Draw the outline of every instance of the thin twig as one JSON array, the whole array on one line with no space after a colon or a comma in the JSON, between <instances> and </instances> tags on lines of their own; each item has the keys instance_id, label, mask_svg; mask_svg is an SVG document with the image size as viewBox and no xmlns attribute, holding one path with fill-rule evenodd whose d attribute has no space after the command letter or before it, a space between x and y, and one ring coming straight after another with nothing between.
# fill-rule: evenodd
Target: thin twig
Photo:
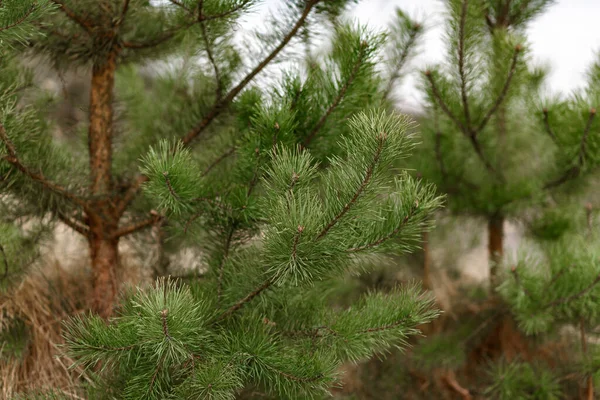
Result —
<instances>
[{"instance_id":1,"label":"thin twig","mask_svg":"<svg viewBox=\"0 0 600 400\"><path fill-rule=\"evenodd\" d=\"M120 227L112 236L113 238L117 238L131 234L154 225L163 218L160 214L156 214L147 219L131 223L131 224Z\"/></svg>"},{"instance_id":2,"label":"thin twig","mask_svg":"<svg viewBox=\"0 0 600 400\"><path fill-rule=\"evenodd\" d=\"M298 225L297 229L297 233L294 237L294 239L292 249L292 257L295 261L297 257L297 248L300 238L301 235L304 230L304 227L300 225Z\"/></svg>"},{"instance_id":3,"label":"thin twig","mask_svg":"<svg viewBox=\"0 0 600 400\"><path fill-rule=\"evenodd\" d=\"M214 71L216 83L216 100L218 101L222 98L222 94L223 88L220 71L217 63L214 57L210 42L208 36L206 26L202 20L200 23L202 33L202 37L206 48L207 55L212 66ZM200 16L202 16L202 10L200 10Z\"/></svg>"},{"instance_id":4,"label":"thin twig","mask_svg":"<svg viewBox=\"0 0 600 400\"><path fill-rule=\"evenodd\" d=\"M86 237L89 235L90 231L89 232L89 227L85 225L78 221L73 220L61 212L58 212L57 215L61 222L62 222L77 232Z\"/></svg>"},{"instance_id":5,"label":"thin twig","mask_svg":"<svg viewBox=\"0 0 600 400\"><path fill-rule=\"evenodd\" d=\"M179 195L177 194L172 185L170 180L169 175L167 171L163 172L163 174L165 181L165 182L170 193L176 199L181 201L181 199Z\"/></svg>"},{"instance_id":6,"label":"thin twig","mask_svg":"<svg viewBox=\"0 0 600 400\"><path fill-rule=\"evenodd\" d=\"M555 143L557 143L557 137L551 128L548 117L548 109L544 107L543 112L543 120L545 129L548 134Z\"/></svg>"},{"instance_id":7,"label":"thin twig","mask_svg":"<svg viewBox=\"0 0 600 400\"><path fill-rule=\"evenodd\" d=\"M512 267L514 268L511 268L511 274L512 272L514 278L517 285L523 292L528 297L533 301L535 301L532 295L529 290L525 287L523 286L521 281L516 267Z\"/></svg>"},{"instance_id":8,"label":"thin twig","mask_svg":"<svg viewBox=\"0 0 600 400\"><path fill-rule=\"evenodd\" d=\"M218 317L217 316L216 322L220 321L226 318L241 308L247 303L251 301L265 290L269 288L273 284L273 280L270 278L265 280L262 284L246 296L237 302Z\"/></svg>"},{"instance_id":9,"label":"thin twig","mask_svg":"<svg viewBox=\"0 0 600 400\"><path fill-rule=\"evenodd\" d=\"M583 166L586 153L587 139L594 119L596 114L596 108L589 109L590 110L588 119L580 142L580 147L578 157L579 166Z\"/></svg>"},{"instance_id":10,"label":"thin twig","mask_svg":"<svg viewBox=\"0 0 600 400\"><path fill-rule=\"evenodd\" d=\"M397 63L394 71L390 78L382 95L382 99L384 100L388 98L393 88L394 83L400 76L403 68L407 60L411 50L415 44L420 30L421 30L421 24L415 24L409 35L409 38L406 44L401 53Z\"/></svg>"},{"instance_id":11,"label":"thin twig","mask_svg":"<svg viewBox=\"0 0 600 400\"><path fill-rule=\"evenodd\" d=\"M234 147L229 148L226 152L222 154L215 160L202 172L202 176L204 176L208 174L211 170L225 159L232 155L235 152L236 148Z\"/></svg>"},{"instance_id":12,"label":"thin twig","mask_svg":"<svg viewBox=\"0 0 600 400\"><path fill-rule=\"evenodd\" d=\"M247 0L242 2L235 7L227 11L217 14L211 15L207 15L201 14L200 21L208 21L223 18L233 14L241 10L246 6L252 2L252 0Z\"/></svg>"}]
</instances>

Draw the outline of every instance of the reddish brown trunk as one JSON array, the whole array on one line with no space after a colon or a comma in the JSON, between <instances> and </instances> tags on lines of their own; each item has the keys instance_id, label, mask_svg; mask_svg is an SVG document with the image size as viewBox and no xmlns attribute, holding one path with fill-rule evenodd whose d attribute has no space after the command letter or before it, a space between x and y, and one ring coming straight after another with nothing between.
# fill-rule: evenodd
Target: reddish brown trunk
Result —
<instances>
[{"instance_id":1,"label":"reddish brown trunk","mask_svg":"<svg viewBox=\"0 0 600 400\"><path fill-rule=\"evenodd\" d=\"M108 318L112 313L118 290L118 283L116 275L119 263L118 240L107 240L96 238L92 238L89 243L90 247L93 273L93 302L92 306L94 311L104 318Z\"/></svg>"},{"instance_id":2,"label":"reddish brown trunk","mask_svg":"<svg viewBox=\"0 0 600 400\"><path fill-rule=\"evenodd\" d=\"M431 281L430 268L431 258L430 260L429 239L429 233L425 231L422 234L422 239L423 245L422 243L423 259L423 288L429 290L432 288Z\"/></svg>"},{"instance_id":3,"label":"reddish brown trunk","mask_svg":"<svg viewBox=\"0 0 600 400\"><path fill-rule=\"evenodd\" d=\"M93 67L90 97L90 121L88 139L90 160L91 190L95 196L109 194L111 190L112 146L113 120L113 93L116 64L116 53L112 51L105 61L97 63Z\"/></svg>"},{"instance_id":4,"label":"reddish brown trunk","mask_svg":"<svg viewBox=\"0 0 600 400\"><path fill-rule=\"evenodd\" d=\"M501 215L494 215L488 219L488 250L490 269L490 283L492 288L495 287L499 267L502 261L503 254L504 224L504 217Z\"/></svg>"},{"instance_id":5,"label":"reddish brown trunk","mask_svg":"<svg viewBox=\"0 0 600 400\"><path fill-rule=\"evenodd\" d=\"M93 298L93 310L103 317L107 318L111 315L118 289L116 276L119 264L118 239L112 238L118 226L119 216L114 207L111 170L112 166L113 102L113 92L117 53L111 52L105 60L97 63L93 66L90 97L90 107L88 139L90 163L90 188L92 199L87 210L90 233L89 240L94 289Z\"/></svg>"}]
</instances>

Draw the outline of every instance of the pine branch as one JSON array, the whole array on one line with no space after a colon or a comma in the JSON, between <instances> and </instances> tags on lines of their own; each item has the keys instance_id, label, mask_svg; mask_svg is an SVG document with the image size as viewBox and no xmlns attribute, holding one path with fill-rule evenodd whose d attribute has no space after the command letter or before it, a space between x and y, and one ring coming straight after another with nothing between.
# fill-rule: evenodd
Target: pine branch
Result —
<instances>
[{"instance_id":1,"label":"pine branch","mask_svg":"<svg viewBox=\"0 0 600 400\"><path fill-rule=\"evenodd\" d=\"M458 57L458 64L460 81L461 91L461 97L463 105L463 110L465 118L466 128L471 135L472 133L471 120L468 101L466 84L465 63L464 46L466 17L468 6L468 0L463 0L459 26L459 34Z\"/></svg>"},{"instance_id":2,"label":"pine branch","mask_svg":"<svg viewBox=\"0 0 600 400\"><path fill-rule=\"evenodd\" d=\"M235 147L231 147L231 148L221 155L215 160L202 172L202 176L206 176L212 169L225 159L234 154L236 149Z\"/></svg>"},{"instance_id":3,"label":"pine branch","mask_svg":"<svg viewBox=\"0 0 600 400\"><path fill-rule=\"evenodd\" d=\"M193 11L188 7L184 4L177 0L169 0L169 2L176 6L181 8L188 12L191 15L193 15Z\"/></svg>"},{"instance_id":4,"label":"pine branch","mask_svg":"<svg viewBox=\"0 0 600 400\"><path fill-rule=\"evenodd\" d=\"M88 237L90 232L89 227L76 220L73 220L61 212L60 213L59 211L58 216L59 220L77 232L86 237Z\"/></svg>"},{"instance_id":5,"label":"pine branch","mask_svg":"<svg viewBox=\"0 0 600 400\"><path fill-rule=\"evenodd\" d=\"M118 29L122 24L123 23L128 12L130 1L131 0L124 0L123 3L121 13L119 18L115 24L115 28Z\"/></svg>"},{"instance_id":6,"label":"pine branch","mask_svg":"<svg viewBox=\"0 0 600 400\"><path fill-rule=\"evenodd\" d=\"M347 252L358 252L366 250L380 245L390 239L396 236L406 225L415 214L418 209L418 205L416 202L409 212L403 219L397 228L387 235L371 243L361 246L348 249Z\"/></svg>"},{"instance_id":7,"label":"pine branch","mask_svg":"<svg viewBox=\"0 0 600 400\"><path fill-rule=\"evenodd\" d=\"M224 267L228 257L231 246L232 240L235 230L235 223L232 223L229 229L224 248L224 252L220 262L219 269L218 281L217 292L217 302L219 303L221 299L222 294L224 271Z\"/></svg>"},{"instance_id":8,"label":"pine branch","mask_svg":"<svg viewBox=\"0 0 600 400\"><path fill-rule=\"evenodd\" d=\"M516 45L514 51L513 55L510 69L503 87L498 97L493 105L487 113L473 134L475 136L483 130L491 118L496 112L505 99L511 84L516 68L518 61L518 56L522 49L522 45Z\"/></svg>"},{"instance_id":9,"label":"pine branch","mask_svg":"<svg viewBox=\"0 0 600 400\"><path fill-rule=\"evenodd\" d=\"M33 3L29 9L23 16L13 23L6 26L0 27L0 32L10 29L23 23L29 16L33 14L33 13L36 9L37 3Z\"/></svg>"},{"instance_id":10,"label":"pine branch","mask_svg":"<svg viewBox=\"0 0 600 400\"><path fill-rule=\"evenodd\" d=\"M117 238L131 234L154 225L163 219L163 217L157 213L156 213L149 218L120 227L113 235L112 238L116 239Z\"/></svg>"},{"instance_id":11,"label":"pine branch","mask_svg":"<svg viewBox=\"0 0 600 400\"><path fill-rule=\"evenodd\" d=\"M218 14L210 15L205 15L201 14L199 18L200 21L207 21L224 18L237 12L241 10L246 6L252 2L254 0L245 0L239 4L235 7L227 11Z\"/></svg>"},{"instance_id":12,"label":"pine branch","mask_svg":"<svg viewBox=\"0 0 600 400\"><path fill-rule=\"evenodd\" d=\"M202 30L202 36L206 49L207 55L212 66L214 71L217 88L216 86L216 100L219 101L222 97L222 91L223 91L220 71L212 52L211 46L209 41L206 27L204 23L200 21L201 32ZM200 10L201 15L202 17L202 10Z\"/></svg>"},{"instance_id":13,"label":"pine branch","mask_svg":"<svg viewBox=\"0 0 600 400\"><path fill-rule=\"evenodd\" d=\"M129 49L136 50L141 50L150 48L155 47L164 43L172 38L177 34L183 30L188 29L197 23L197 21L192 21L170 30L165 33L160 37L149 41L143 42L126 41L122 42L122 46Z\"/></svg>"},{"instance_id":14,"label":"pine branch","mask_svg":"<svg viewBox=\"0 0 600 400\"><path fill-rule=\"evenodd\" d=\"M557 137L551 128L548 117L548 109L544 107L543 112L543 119L545 130L555 143L557 143Z\"/></svg>"},{"instance_id":15,"label":"pine branch","mask_svg":"<svg viewBox=\"0 0 600 400\"><path fill-rule=\"evenodd\" d=\"M199 123L184 136L182 142L187 146L206 129L216 117L220 115L231 102L252 80L257 75L268 65L291 40L297 33L300 28L304 23L313 8L320 0L309 0L303 12L290 31L282 40L276 48L247 75L238 85L233 88L219 101L214 104L212 108ZM148 180L147 176L140 175L132 184L121 201L118 208L121 212L126 209L136 196L142 184Z\"/></svg>"},{"instance_id":16,"label":"pine branch","mask_svg":"<svg viewBox=\"0 0 600 400\"><path fill-rule=\"evenodd\" d=\"M169 175L167 171L163 172L163 174L165 179L165 183L171 195L176 199L181 201L181 199L179 195L177 194L172 185L170 180Z\"/></svg>"},{"instance_id":17,"label":"pine branch","mask_svg":"<svg viewBox=\"0 0 600 400\"><path fill-rule=\"evenodd\" d=\"M61 0L51 0L54 4L58 5L62 12L71 20L81 27L85 31L90 35L95 26L93 22L78 15L72 10L66 6L66 4Z\"/></svg>"},{"instance_id":18,"label":"pine branch","mask_svg":"<svg viewBox=\"0 0 600 400\"><path fill-rule=\"evenodd\" d=\"M370 181L375 168L381 155L386 138L386 133L381 133L378 137L379 144L374 156L373 160L367 169L365 176L358 189L350 200L343 208L326 226L319 234L315 240L319 240L329 232L329 231L351 208L362 193Z\"/></svg>"},{"instance_id":19,"label":"pine branch","mask_svg":"<svg viewBox=\"0 0 600 400\"><path fill-rule=\"evenodd\" d=\"M400 76L401 71L406 63L408 59L410 52L414 46L420 30L422 26L419 24L415 24L409 35L409 38L406 45L403 49L395 69L387 84L382 96L382 99L387 99L393 88L394 83Z\"/></svg>"},{"instance_id":20,"label":"pine branch","mask_svg":"<svg viewBox=\"0 0 600 400\"><path fill-rule=\"evenodd\" d=\"M589 285L579 292L573 295L557 299L547 304L543 307L544 309L554 307L554 306L566 304L583 296L593 289L600 281L600 273L596 277Z\"/></svg>"},{"instance_id":21,"label":"pine branch","mask_svg":"<svg viewBox=\"0 0 600 400\"><path fill-rule=\"evenodd\" d=\"M63 198L73 203L82 207L87 207L87 201L76 194L72 193L62 186L48 180L41 172L39 173L34 172L25 166L17 156L16 148L7 135L4 125L0 124L0 139L4 144L9 154L2 157L3 159L12 165L32 180L42 185L46 189L59 195Z\"/></svg>"},{"instance_id":22,"label":"pine branch","mask_svg":"<svg viewBox=\"0 0 600 400\"><path fill-rule=\"evenodd\" d=\"M284 377L291 380L298 382L306 383L313 382L322 378L323 376L322 374L318 374L312 377L300 377L287 373L276 368L270 365L263 362L262 365Z\"/></svg>"},{"instance_id":23,"label":"pine branch","mask_svg":"<svg viewBox=\"0 0 600 400\"><path fill-rule=\"evenodd\" d=\"M431 71L427 70L425 74L430 83L432 91L434 98L439 105L443 111L455 124L467 137L470 133L466 126L461 122L458 119L452 112L444 101L437 87L433 78L433 75Z\"/></svg>"},{"instance_id":24,"label":"pine branch","mask_svg":"<svg viewBox=\"0 0 600 400\"><path fill-rule=\"evenodd\" d=\"M304 230L304 227L300 225L298 225L297 229L297 233L294 237L294 239L292 249L292 257L295 261L297 257L297 248L300 238L301 235Z\"/></svg>"},{"instance_id":25,"label":"pine branch","mask_svg":"<svg viewBox=\"0 0 600 400\"><path fill-rule=\"evenodd\" d=\"M312 141L325 124L327 120L343 99L348 89L358 74L365 55L366 42L362 42L360 52L357 61L354 65L348 78L340 89L338 94L333 102L308 135L303 144L303 147L307 147Z\"/></svg>"},{"instance_id":26,"label":"pine branch","mask_svg":"<svg viewBox=\"0 0 600 400\"><path fill-rule=\"evenodd\" d=\"M576 164L568 170L559 178L544 185L544 189L550 189L558 187L572 179L577 178L580 174L585 162L585 156L588 136L591 129L591 126L596 114L596 109L592 108L582 135L579 147L578 155L576 161L575 159Z\"/></svg>"},{"instance_id":27,"label":"pine branch","mask_svg":"<svg viewBox=\"0 0 600 400\"><path fill-rule=\"evenodd\" d=\"M182 142L187 146L206 129L209 125L231 102L253 79L257 75L272 61L291 40L297 33L306 20L312 9L320 0L309 0L303 12L290 31L265 59L264 59L247 75L219 101L215 103L213 107L202 120L183 137Z\"/></svg>"},{"instance_id":28,"label":"pine branch","mask_svg":"<svg viewBox=\"0 0 600 400\"><path fill-rule=\"evenodd\" d=\"M523 292L529 298L533 301L535 301L530 291L522 285L516 266L511 268L511 274L512 272L514 278L517 285Z\"/></svg>"},{"instance_id":29,"label":"pine branch","mask_svg":"<svg viewBox=\"0 0 600 400\"><path fill-rule=\"evenodd\" d=\"M591 127L591 126L596 114L596 108L591 108L588 119L581 139L578 160L580 166L583 166L584 160L586 153L587 140Z\"/></svg>"},{"instance_id":30,"label":"pine branch","mask_svg":"<svg viewBox=\"0 0 600 400\"><path fill-rule=\"evenodd\" d=\"M228 309L219 316L217 317L216 322L220 321L226 318L238 310L251 301L265 290L269 288L273 284L273 280L270 278L265 280L262 284L246 296L241 299Z\"/></svg>"},{"instance_id":31,"label":"pine branch","mask_svg":"<svg viewBox=\"0 0 600 400\"><path fill-rule=\"evenodd\" d=\"M360 331L356 333L361 334L375 333L384 331L396 328L401 325L405 323L407 320L407 318L403 318L391 324L377 327L370 328Z\"/></svg>"}]
</instances>

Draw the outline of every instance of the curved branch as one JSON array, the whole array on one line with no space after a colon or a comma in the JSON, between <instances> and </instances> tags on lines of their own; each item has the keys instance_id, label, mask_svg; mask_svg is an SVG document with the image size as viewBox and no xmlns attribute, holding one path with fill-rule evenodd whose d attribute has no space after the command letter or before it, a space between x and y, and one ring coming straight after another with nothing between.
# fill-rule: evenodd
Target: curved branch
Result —
<instances>
[{"instance_id":1,"label":"curved branch","mask_svg":"<svg viewBox=\"0 0 600 400\"><path fill-rule=\"evenodd\" d=\"M46 189L59 195L65 199L82 207L87 207L87 201L66 189L62 186L48 180L41 172L39 173L34 172L25 166L17 156L16 148L7 135L4 125L0 124L0 139L4 144L9 154L2 157L2 158L17 169L34 181L40 184Z\"/></svg>"},{"instance_id":2,"label":"curved branch","mask_svg":"<svg viewBox=\"0 0 600 400\"><path fill-rule=\"evenodd\" d=\"M288 33L266 58L261 61L241 82L233 88L219 101L215 103L213 107L204 118L183 137L182 142L188 145L206 129L209 125L244 88L283 50L297 33L304 23L313 8L320 0L309 0L303 12L292 28Z\"/></svg>"},{"instance_id":3,"label":"curved branch","mask_svg":"<svg viewBox=\"0 0 600 400\"><path fill-rule=\"evenodd\" d=\"M89 34L94 28L94 24L90 20L83 18L75 13L74 11L67 7L65 3L61 0L51 0L54 4L58 5L62 12L71 20L81 27L85 31Z\"/></svg>"},{"instance_id":4,"label":"curved branch","mask_svg":"<svg viewBox=\"0 0 600 400\"><path fill-rule=\"evenodd\" d=\"M155 214L149 218L120 227L112 236L114 239L134 233L138 231L152 226L164 218L160 214Z\"/></svg>"}]
</instances>

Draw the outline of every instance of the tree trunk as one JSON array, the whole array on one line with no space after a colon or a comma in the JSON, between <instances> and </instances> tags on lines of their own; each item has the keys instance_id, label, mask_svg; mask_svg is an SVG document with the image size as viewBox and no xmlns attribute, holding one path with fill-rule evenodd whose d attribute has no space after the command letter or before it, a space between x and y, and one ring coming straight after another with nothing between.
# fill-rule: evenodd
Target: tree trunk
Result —
<instances>
[{"instance_id":1,"label":"tree trunk","mask_svg":"<svg viewBox=\"0 0 600 400\"><path fill-rule=\"evenodd\" d=\"M422 234L422 240L423 262L423 279L422 277L423 284L423 288L428 290L432 289L431 280L430 266L431 262L429 244L429 232L425 231Z\"/></svg>"},{"instance_id":2,"label":"tree trunk","mask_svg":"<svg viewBox=\"0 0 600 400\"><path fill-rule=\"evenodd\" d=\"M503 255L504 225L504 216L497 214L490 217L488 221L488 250L490 269L490 283L492 290L496 285L498 269L502 261Z\"/></svg>"},{"instance_id":3,"label":"tree trunk","mask_svg":"<svg viewBox=\"0 0 600 400\"><path fill-rule=\"evenodd\" d=\"M93 310L106 319L112 312L118 290L117 271L119 266L118 239L112 237L117 230L120 217L115 209L115 205L112 181L113 97L117 53L113 50L105 59L94 64L92 72L88 139L90 166L90 184L91 200L86 210L88 219L90 252L93 275Z\"/></svg>"},{"instance_id":4,"label":"tree trunk","mask_svg":"<svg viewBox=\"0 0 600 400\"><path fill-rule=\"evenodd\" d=\"M102 317L107 318L111 316L116 299L118 288L117 272L119 264L118 240L108 240L100 238L91 238L89 242L93 276L93 298L92 309Z\"/></svg>"}]
</instances>

